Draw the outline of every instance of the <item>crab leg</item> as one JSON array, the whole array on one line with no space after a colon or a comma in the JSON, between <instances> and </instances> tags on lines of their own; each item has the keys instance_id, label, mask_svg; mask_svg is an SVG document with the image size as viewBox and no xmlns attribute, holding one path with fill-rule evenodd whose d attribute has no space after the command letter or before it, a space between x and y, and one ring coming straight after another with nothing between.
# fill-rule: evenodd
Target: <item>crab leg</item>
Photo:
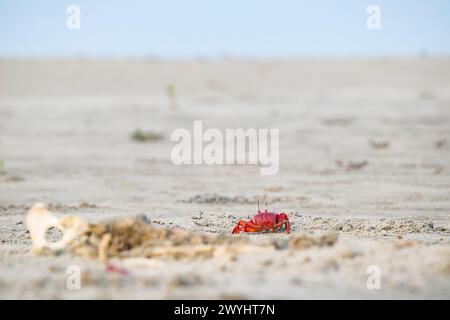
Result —
<instances>
[{"instance_id":1,"label":"crab leg","mask_svg":"<svg viewBox=\"0 0 450 320\"><path fill-rule=\"evenodd\" d=\"M239 220L232 232L232 234L236 234L240 232L256 232L260 231L261 227L251 222L247 222L242 220Z\"/></svg>"},{"instance_id":2,"label":"crab leg","mask_svg":"<svg viewBox=\"0 0 450 320\"><path fill-rule=\"evenodd\" d=\"M286 233L289 234L290 229L290 225L289 221L285 221L287 220L280 222L279 223L274 225L273 227L273 231L280 229L284 226L285 228Z\"/></svg>"},{"instance_id":3,"label":"crab leg","mask_svg":"<svg viewBox=\"0 0 450 320\"><path fill-rule=\"evenodd\" d=\"M285 229L286 233L289 233L290 229L290 225L288 221L283 221L276 224L269 226L267 226L259 227L263 230L271 230L274 232L280 229L284 226L285 226Z\"/></svg>"},{"instance_id":4,"label":"crab leg","mask_svg":"<svg viewBox=\"0 0 450 320\"><path fill-rule=\"evenodd\" d=\"M279 228L282 228L284 225L286 233L289 234L290 230L290 225L289 221L283 221L279 223Z\"/></svg>"}]
</instances>

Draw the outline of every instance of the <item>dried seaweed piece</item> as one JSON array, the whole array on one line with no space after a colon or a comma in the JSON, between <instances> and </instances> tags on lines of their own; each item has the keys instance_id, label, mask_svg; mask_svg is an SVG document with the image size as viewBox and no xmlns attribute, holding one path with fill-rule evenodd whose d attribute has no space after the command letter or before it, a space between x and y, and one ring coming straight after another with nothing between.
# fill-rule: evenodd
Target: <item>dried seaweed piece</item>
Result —
<instances>
[{"instance_id":1,"label":"dried seaweed piece","mask_svg":"<svg viewBox=\"0 0 450 320\"><path fill-rule=\"evenodd\" d=\"M337 166L346 170L347 171L364 169L362 168L366 167L369 163L370 162L363 160L365 161L350 161L346 163L345 163L341 160L337 160L336 163Z\"/></svg>"},{"instance_id":2,"label":"dried seaweed piece","mask_svg":"<svg viewBox=\"0 0 450 320\"><path fill-rule=\"evenodd\" d=\"M388 141L382 141L370 140L369 143L370 146L375 149L385 149L389 148L390 144L390 142Z\"/></svg>"}]
</instances>

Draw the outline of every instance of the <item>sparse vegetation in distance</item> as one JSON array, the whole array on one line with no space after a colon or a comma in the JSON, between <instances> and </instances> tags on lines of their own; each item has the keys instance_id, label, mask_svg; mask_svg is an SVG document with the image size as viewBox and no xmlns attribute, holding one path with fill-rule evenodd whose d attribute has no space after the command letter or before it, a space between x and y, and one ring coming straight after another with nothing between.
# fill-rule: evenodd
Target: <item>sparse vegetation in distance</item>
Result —
<instances>
[{"instance_id":1,"label":"sparse vegetation in distance","mask_svg":"<svg viewBox=\"0 0 450 320\"><path fill-rule=\"evenodd\" d=\"M133 132L131 136L132 140L139 142L152 142L157 141L163 139L163 135L159 133L155 132L151 130L146 131L139 129L138 129Z\"/></svg>"}]
</instances>

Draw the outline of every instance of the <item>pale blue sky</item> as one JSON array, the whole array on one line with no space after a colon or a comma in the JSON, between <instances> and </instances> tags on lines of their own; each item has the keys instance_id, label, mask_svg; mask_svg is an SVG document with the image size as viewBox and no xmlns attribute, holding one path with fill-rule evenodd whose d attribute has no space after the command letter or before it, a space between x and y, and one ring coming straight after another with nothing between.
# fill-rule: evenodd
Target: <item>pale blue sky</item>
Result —
<instances>
[{"instance_id":1,"label":"pale blue sky","mask_svg":"<svg viewBox=\"0 0 450 320\"><path fill-rule=\"evenodd\" d=\"M131 0L127 1L99 0L0 0L0 56L15 57L23 56L56 57L78 56L91 57L147 57L178 58L235 56L242 57L353 57L382 56L413 56L423 53L431 55L450 55L450 0L332 0L312 1L291 0L224 0L220 1L208 0ZM81 7L81 30L71 31L66 28L67 8L71 3ZM380 5L382 30L368 30L366 26L367 8L371 4Z\"/></svg>"}]
</instances>

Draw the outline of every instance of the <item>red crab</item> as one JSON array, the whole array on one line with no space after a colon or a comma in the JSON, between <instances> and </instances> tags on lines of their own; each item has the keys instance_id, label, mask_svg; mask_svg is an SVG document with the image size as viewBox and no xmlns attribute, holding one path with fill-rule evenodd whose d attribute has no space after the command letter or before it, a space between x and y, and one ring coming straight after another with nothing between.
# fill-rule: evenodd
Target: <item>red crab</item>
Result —
<instances>
[{"instance_id":1,"label":"red crab","mask_svg":"<svg viewBox=\"0 0 450 320\"><path fill-rule=\"evenodd\" d=\"M288 217L285 213L278 213L268 212L266 208L264 212L260 212L258 201L258 212L249 221L239 220L236 225L232 230L232 234L237 234L241 232L257 232L270 231L274 232L280 229L284 226L287 234L290 230L290 225Z\"/></svg>"}]
</instances>

